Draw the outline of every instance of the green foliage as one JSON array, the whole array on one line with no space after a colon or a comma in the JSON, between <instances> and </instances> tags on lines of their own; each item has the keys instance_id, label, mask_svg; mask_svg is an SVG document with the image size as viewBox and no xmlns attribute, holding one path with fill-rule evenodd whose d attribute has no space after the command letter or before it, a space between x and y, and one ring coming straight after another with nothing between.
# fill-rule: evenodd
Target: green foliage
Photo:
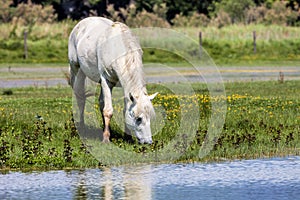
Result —
<instances>
[{"instance_id":1,"label":"green foliage","mask_svg":"<svg viewBox=\"0 0 300 200\"><path fill-rule=\"evenodd\" d=\"M297 25L297 23L298 13L290 8L286 6L286 2L282 1L275 1L269 9L264 5L262 5L258 7L253 7L249 9L246 13L246 19L247 23L260 23L270 25L270 24L285 25Z\"/></svg>"},{"instance_id":2,"label":"green foliage","mask_svg":"<svg viewBox=\"0 0 300 200\"><path fill-rule=\"evenodd\" d=\"M197 41L199 32L201 29L203 37L203 46L216 63L220 65L233 63L236 64L240 63L246 65L253 64L264 61L270 61L274 63L283 63L287 61L295 62L299 61L299 57L298 38L299 32L297 28L289 27L253 25L249 26L239 25L226 26L221 29L213 27L199 28L177 28L177 30L187 34ZM24 51L22 34L19 38L12 39L6 38L0 41L0 57L2 63L20 62L49 63L67 63L67 52L68 32L72 29L73 25L64 23L51 25L35 26L28 38L28 59L24 60ZM158 50L144 49L144 56L143 58L145 62L181 62L179 58L172 53L168 53ZM257 54L253 53L253 44L252 33L256 29L257 37ZM8 35L5 31L10 30L9 26L2 25L4 28L0 30L5 32L1 35ZM155 42L161 42L158 38Z\"/></svg>"},{"instance_id":3,"label":"green foliage","mask_svg":"<svg viewBox=\"0 0 300 200\"><path fill-rule=\"evenodd\" d=\"M239 23L247 24L252 23L273 24L299 26L299 5L298 1L292 0L287 1L271 0L242 0L238 1L232 0L209 0L188 2L176 0L159 1L151 0L142 1L138 0L130 3L126 6L126 3L111 5L106 5L103 1L97 0L85 1L84 5L86 5L89 10L88 16L93 16L97 15L97 10L102 12L100 14L117 21L125 22L131 27L141 27L150 26L165 27L169 28L170 24L177 26L191 26L195 27L211 25L215 26L219 28L232 24ZM10 36L16 36L15 29L22 25L26 26L24 30L30 32L35 24L48 23L53 23L57 18L54 10L50 4L60 5L60 2L56 0L44 1L41 3L33 1L28 1L28 3L15 3L16 7L11 7L13 0L2 0L3 4L0 10L0 22L15 24L11 32ZM80 13L76 13L76 16L81 16ZM87 16L86 13L82 16Z\"/></svg>"},{"instance_id":4,"label":"green foliage","mask_svg":"<svg viewBox=\"0 0 300 200\"><path fill-rule=\"evenodd\" d=\"M233 25L220 28L212 26L197 28L181 27L176 27L175 30L179 31L197 41L199 40L198 36L201 29L203 40L203 47L218 65L232 64L239 65L254 65L258 63L265 63L269 62L276 63L284 63L288 61L296 63L300 61L299 37L299 29L295 27L272 26L254 25ZM3 37L0 41L0 63L67 63L67 46L69 33L75 25L75 22L60 22L62 23L46 24L33 27L32 31L28 36L27 40L28 52L28 58L24 60L24 41L22 31L25 26L19 26L15 31L16 35L12 37L9 36L13 25L7 24L0 24L0 33ZM181 58L172 52L167 52L156 49L143 49L144 53L143 58L144 62L179 63L183 62ZM253 53L253 29L257 34L257 53ZM164 42L158 37L155 41L150 41L149 46L155 46L155 43L159 43Z\"/></svg>"},{"instance_id":5,"label":"green foliage","mask_svg":"<svg viewBox=\"0 0 300 200\"><path fill-rule=\"evenodd\" d=\"M7 23L11 21L13 17L13 11L14 11L10 6L12 2L11 0L3 0L1 1L0 14L0 22L5 23Z\"/></svg>"},{"instance_id":6,"label":"green foliage","mask_svg":"<svg viewBox=\"0 0 300 200\"><path fill-rule=\"evenodd\" d=\"M54 10L52 6L47 5L41 6L43 5L34 4L30 1L29 0L27 4L23 3L17 5L17 7L12 7L13 1L11 0L3 0L3 5L1 5L0 12L0 22L4 22L5 23L13 21L13 23L17 23L28 26L31 26L36 23L51 23L56 20L56 15L54 14Z\"/></svg>"},{"instance_id":7,"label":"green foliage","mask_svg":"<svg viewBox=\"0 0 300 200\"><path fill-rule=\"evenodd\" d=\"M299 14L295 11L293 11L289 8L286 8L286 3L283 1L277 1L272 4L272 9L269 10L266 15L266 23L270 24L287 25L292 25L296 22L298 15Z\"/></svg>"},{"instance_id":8,"label":"green foliage","mask_svg":"<svg viewBox=\"0 0 300 200\"><path fill-rule=\"evenodd\" d=\"M95 167L99 166L99 162L89 154L89 147L85 146L78 136L71 114L70 116L72 99L70 88L58 87L51 88L14 88L12 96L1 96L0 119L0 168L26 168L43 169ZM209 160L262 157L294 154L298 152L300 142L299 133L299 110L300 102L299 97L300 81L288 81L281 83L275 82L253 82L225 83L227 97L217 97L226 98L228 111L222 133L214 146L214 150L203 160ZM221 100L211 98L205 85L193 83L196 96L176 96L169 90L156 84L147 85L149 93L160 92L152 104L164 107L166 114L163 129L153 137L154 141L153 145L140 145L133 141L129 142L124 139L116 124L112 124L113 137L112 144L127 151L144 154L162 149L174 136L179 125L184 126L184 123L180 124L180 119L183 112L182 108L192 103L198 103L200 111L199 128L192 143L186 143L184 133L181 141L174 147L182 151L181 161L199 161L198 153L207 133L207 127L211 112L211 102Z\"/></svg>"},{"instance_id":9,"label":"green foliage","mask_svg":"<svg viewBox=\"0 0 300 200\"><path fill-rule=\"evenodd\" d=\"M249 9L250 7L254 6L254 4L253 0L238 0L240 1L232 0L223 0L220 2L215 2L215 6L216 8L215 12L217 13L221 11L227 12L230 17L232 22L234 23L243 22L244 20L244 14L245 10Z\"/></svg>"},{"instance_id":10,"label":"green foliage","mask_svg":"<svg viewBox=\"0 0 300 200\"><path fill-rule=\"evenodd\" d=\"M9 99L4 100L0 97L2 102L0 110L1 119L0 120L0 146L0 168L31 168L50 169L68 167L84 167L93 166L97 168L98 164L85 148L78 136L77 131L74 132L74 122L70 116L71 110L71 95L70 88L48 88L48 92L44 89L25 88L14 90L14 95ZM29 98L34 95L37 98Z\"/></svg>"},{"instance_id":11,"label":"green foliage","mask_svg":"<svg viewBox=\"0 0 300 200\"><path fill-rule=\"evenodd\" d=\"M96 5L100 3L101 3L102 0L88 0L88 2L92 5Z\"/></svg>"},{"instance_id":12,"label":"green foliage","mask_svg":"<svg viewBox=\"0 0 300 200\"><path fill-rule=\"evenodd\" d=\"M185 16L182 14L177 14L173 20L172 19L173 26L178 27L204 27L208 26L209 22L210 21L206 15L197 13L198 12L192 12L194 13L190 16Z\"/></svg>"},{"instance_id":13,"label":"green foliage","mask_svg":"<svg viewBox=\"0 0 300 200\"><path fill-rule=\"evenodd\" d=\"M155 5L153 9L156 13L152 13L145 10L138 12L136 7L135 4L130 4L126 9L122 8L121 7L119 11L114 9L114 5L109 5L107 11L108 11L110 15L106 17L108 17L113 20L116 21L120 21L126 23L128 26L133 28L138 27L160 27L169 28L170 26L169 24L165 19L166 4Z\"/></svg>"},{"instance_id":14,"label":"green foliage","mask_svg":"<svg viewBox=\"0 0 300 200\"><path fill-rule=\"evenodd\" d=\"M67 62L67 40L59 41L53 41L47 39L43 40L34 41L30 40L27 41L28 45L28 59L24 60L24 50L23 43L19 40L0 41L1 51L0 56L1 62L16 62L47 63L58 63Z\"/></svg>"},{"instance_id":15,"label":"green foliage","mask_svg":"<svg viewBox=\"0 0 300 200\"><path fill-rule=\"evenodd\" d=\"M201 11L206 9L204 8L209 4L210 0L200 1L191 1L187 2L179 0L164 0L166 1L158 0L160 1L154 0L136 0L135 3L139 12L145 10L148 12L154 12L152 13L157 14L155 7L155 6L164 4L166 7L163 18L167 19L168 22L171 22L175 15L181 13L185 16L189 15L189 13L197 11L197 8L201 9Z\"/></svg>"},{"instance_id":16,"label":"green foliage","mask_svg":"<svg viewBox=\"0 0 300 200\"><path fill-rule=\"evenodd\" d=\"M156 26L169 27L169 24L173 25L173 23L177 26L190 24L195 27L199 25L206 26L207 20L211 20L211 24L221 27L228 24L227 21L231 23L264 23L270 24L274 23L279 24L285 24L295 26L299 26L299 1L293 0L282 1L278 0L242 0L238 1L232 0L203 0L199 1L161 0L139 0L133 1L115 2L115 5L106 5L110 2L105 2L101 0L89 0L76 5L78 7L84 5L85 9L76 8L71 16L78 19L88 16L92 16L99 15L104 16L109 13L109 17L116 20L125 22L132 27L151 26ZM51 23L57 19L56 14L59 14L60 18L68 15L70 18L70 14L63 13L65 9L59 9L66 2L57 0L37 1L25 1L28 3L18 3L23 1L3 0L0 10L0 22L9 23L9 22L18 23L29 26L29 31L34 23ZM55 5L56 10L53 9L51 5ZM198 24L196 20L202 21Z\"/></svg>"},{"instance_id":17,"label":"green foliage","mask_svg":"<svg viewBox=\"0 0 300 200\"><path fill-rule=\"evenodd\" d=\"M210 22L210 25L220 28L227 26L228 26L232 23L230 15L226 12L222 10L220 10L216 15Z\"/></svg>"}]
</instances>

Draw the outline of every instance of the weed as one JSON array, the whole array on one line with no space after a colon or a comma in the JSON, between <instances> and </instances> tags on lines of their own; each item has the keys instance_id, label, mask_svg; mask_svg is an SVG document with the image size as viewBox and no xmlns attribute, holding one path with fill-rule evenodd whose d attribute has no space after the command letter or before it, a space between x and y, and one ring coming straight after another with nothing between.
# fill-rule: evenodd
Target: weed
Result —
<instances>
[{"instance_id":1,"label":"weed","mask_svg":"<svg viewBox=\"0 0 300 200\"><path fill-rule=\"evenodd\" d=\"M39 136L38 132L31 133L27 131L23 131L22 148L22 156L25 162L29 164L36 164L34 163L38 162L38 157L41 155L43 146L43 142L39 140Z\"/></svg>"},{"instance_id":2,"label":"weed","mask_svg":"<svg viewBox=\"0 0 300 200\"><path fill-rule=\"evenodd\" d=\"M2 142L0 148L0 166L2 167L6 165L6 163L9 159L9 154L10 150L9 149L10 147L8 142L2 139Z\"/></svg>"},{"instance_id":3,"label":"weed","mask_svg":"<svg viewBox=\"0 0 300 200\"><path fill-rule=\"evenodd\" d=\"M79 137L71 113L72 97L69 88L60 87L44 89L40 88L14 88L14 95L1 97L0 116L0 163L2 168L52 168L75 167L98 167L100 162L93 158L90 152L96 146L87 146ZM277 81L269 82L225 83L227 97L219 98L226 98L228 107L226 119L221 135L216 141L212 152L206 157L201 160L213 160L223 158L229 159L234 158L249 158L274 155L284 155L297 152L299 148L299 127L300 119L299 115L300 103L299 97L300 81L286 81L281 84ZM151 145L140 145L135 138L131 141L127 141L116 123L112 123L112 143L120 149L141 154L146 154L150 152L158 152L169 144L181 126L188 126L180 122L184 106L189 105L192 98L194 103L198 104L200 116L189 116L192 118L197 117L199 121L199 126L193 139L189 140L187 132L177 135L180 139L175 145L174 150L182 155L179 160L184 161L199 161L198 152L206 137L208 124L211 113L211 102L219 99L211 99L204 85L198 84L193 84L195 96L177 96L167 89L154 84L148 86L149 93L160 91L160 93L153 102L154 106L162 106L165 110L162 123L162 129L155 134ZM122 108L116 108L115 112L119 109L122 114ZM92 126L88 130L94 130Z\"/></svg>"},{"instance_id":4,"label":"weed","mask_svg":"<svg viewBox=\"0 0 300 200\"><path fill-rule=\"evenodd\" d=\"M70 141L66 139L64 141L64 150L63 155L66 162L72 162L72 155L73 149L70 145Z\"/></svg>"},{"instance_id":5,"label":"weed","mask_svg":"<svg viewBox=\"0 0 300 200\"><path fill-rule=\"evenodd\" d=\"M2 94L5 95L13 95L13 91L11 89L7 89L3 91Z\"/></svg>"}]
</instances>

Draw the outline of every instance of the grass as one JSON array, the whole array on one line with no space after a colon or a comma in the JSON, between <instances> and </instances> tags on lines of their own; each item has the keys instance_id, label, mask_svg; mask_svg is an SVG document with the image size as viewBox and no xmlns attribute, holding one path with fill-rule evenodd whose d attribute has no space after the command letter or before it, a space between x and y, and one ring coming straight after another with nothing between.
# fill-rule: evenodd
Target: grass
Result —
<instances>
[{"instance_id":1,"label":"grass","mask_svg":"<svg viewBox=\"0 0 300 200\"><path fill-rule=\"evenodd\" d=\"M197 52L198 34L202 30L203 40L203 47L214 61L218 65L226 66L227 65L244 65L248 66L257 65L280 65L284 66L289 65L300 65L300 40L298 36L300 35L299 29L295 27L286 27L274 25L269 26L257 25L233 25L219 29L214 27L184 28L175 28L179 33L190 37L195 42L193 47L189 49L189 44L183 44L181 47L192 53ZM28 59L24 60L23 31L27 28L20 26L15 27L10 24L0 24L0 63L67 63L67 48L68 36L75 22L68 21L59 23L36 25L28 37ZM156 49L144 49L144 62L178 63L183 61L172 51L168 52L164 51ZM154 41L147 41L153 44L157 43L162 45L167 39L158 34ZM257 52L253 53L253 31L256 31L257 37ZM176 37L172 41L177 45ZM171 39L175 35L170 34Z\"/></svg>"},{"instance_id":2,"label":"grass","mask_svg":"<svg viewBox=\"0 0 300 200\"><path fill-rule=\"evenodd\" d=\"M70 88L64 87L37 88L33 87L5 89L0 97L0 167L10 169L27 168L44 169L96 167L104 164L109 165L154 161L173 162L191 162L264 157L287 155L299 155L300 141L299 135L300 131L299 122L300 98L299 100L300 81L288 81L281 83L269 81L271 82L225 83L226 96L215 99L211 98L205 85L199 84L192 85L195 95L175 95L168 87L153 84L148 86L149 94L157 91L161 92L153 102L155 109L162 112L157 112L157 118L154 122L152 129L154 133L152 145L139 145L135 139L127 139L119 125L122 117L122 99L115 97L114 104L115 113L112 124L112 143L108 145L101 145L100 140L100 128L95 121L89 120L86 127L92 135L79 139L72 116L72 93ZM210 125L209 120L212 113L211 102L227 101L226 120L220 135L215 138L215 143L211 152L203 158L198 157L199 151L205 139ZM86 111L86 117L91 114L92 109ZM184 87L180 83L172 87ZM95 99L92 99L92 108L94 105ZM195 112L195 105L199 112ZM186 119L189 123L180 120ZM98 112L97 118L101 119ZM114 91L118 93L118 89Z\"/></svg>"},{"instance_id":3,"label":"grass","mask_svg":"<svg viewBox=\"0 0 300 200\"><path fill-rule=\"evenodd\" d=\"M249 65L247 66L256 65L283 65L281 66L290 65L299 65L299 29L296 27L290 27L274 25L269 26L261 25L243 25L232 25L224 27L220 29L213 27L201 27L197 30L194 28L178 28L177 30L189 36L198 42L199 33L201 30L202 34L203 46L215 61L220 65ZM256 31L257 51L254 54L253 39L253 31Z\"/></svg>"}]
</instances>

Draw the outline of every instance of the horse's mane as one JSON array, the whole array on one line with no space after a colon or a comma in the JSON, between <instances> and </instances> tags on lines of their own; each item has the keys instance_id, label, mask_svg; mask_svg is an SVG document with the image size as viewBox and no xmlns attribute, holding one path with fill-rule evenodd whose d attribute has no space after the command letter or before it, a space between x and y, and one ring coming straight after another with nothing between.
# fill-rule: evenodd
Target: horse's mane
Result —
<instances>
[{"instance_id":1,"label":"horse's mane","mask_svg":"<svg viewBox=\"0 0 300 200\"><path fill-rule=\"evenodd\" d=\"M130 93L135 96L142 96L146 95L148 97L146 86L145 76L143 71L142 54L143 54L142 49L137 38L132 34L127 26L121 23L121 29L123 33L122 37L125 47L126 45L127 51L125 57L125 66L121 68L121 72L119 75L119 79L123 87L124 87L126 83L126 88L130 89ZM152 105L150 100L145 102L141 102L142 104L137 106L144 111L143 113L151 117L155 115L154 109ZM125 96L127 99L129 94L125 94Z\"/></svg>"}]
</instances>

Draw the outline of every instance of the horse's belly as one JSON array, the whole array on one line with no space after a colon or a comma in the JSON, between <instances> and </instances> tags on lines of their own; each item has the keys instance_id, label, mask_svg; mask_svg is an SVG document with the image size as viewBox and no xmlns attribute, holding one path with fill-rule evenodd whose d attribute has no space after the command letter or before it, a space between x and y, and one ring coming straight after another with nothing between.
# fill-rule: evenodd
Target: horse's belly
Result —
<instances>
[{"instance_id":1,"label":"horse's belly","mask_svg":"<svg viewBox=\"0 0 300 200\"><path fill-rule=\"evenodd\" d=\"M100 80L100 73L97 67L96 67L80 66L80 67L86 76L90 79L95 82L98 82L99 84Z\"/></svg>"},{"instance_id":2,"label":"horse's belly","mask_svg":"<svg viewBox=\"0 0 300 200\"><path fill-rule=\"evenodd\" d=\"M98 63L96 53L91 51L85 51L79 50L78 53L78 61L81 69L85 74L87 77L96 82L99 82L100 80L100 73L101 73L98 67Z\"/></svg>"}]
</instances>

